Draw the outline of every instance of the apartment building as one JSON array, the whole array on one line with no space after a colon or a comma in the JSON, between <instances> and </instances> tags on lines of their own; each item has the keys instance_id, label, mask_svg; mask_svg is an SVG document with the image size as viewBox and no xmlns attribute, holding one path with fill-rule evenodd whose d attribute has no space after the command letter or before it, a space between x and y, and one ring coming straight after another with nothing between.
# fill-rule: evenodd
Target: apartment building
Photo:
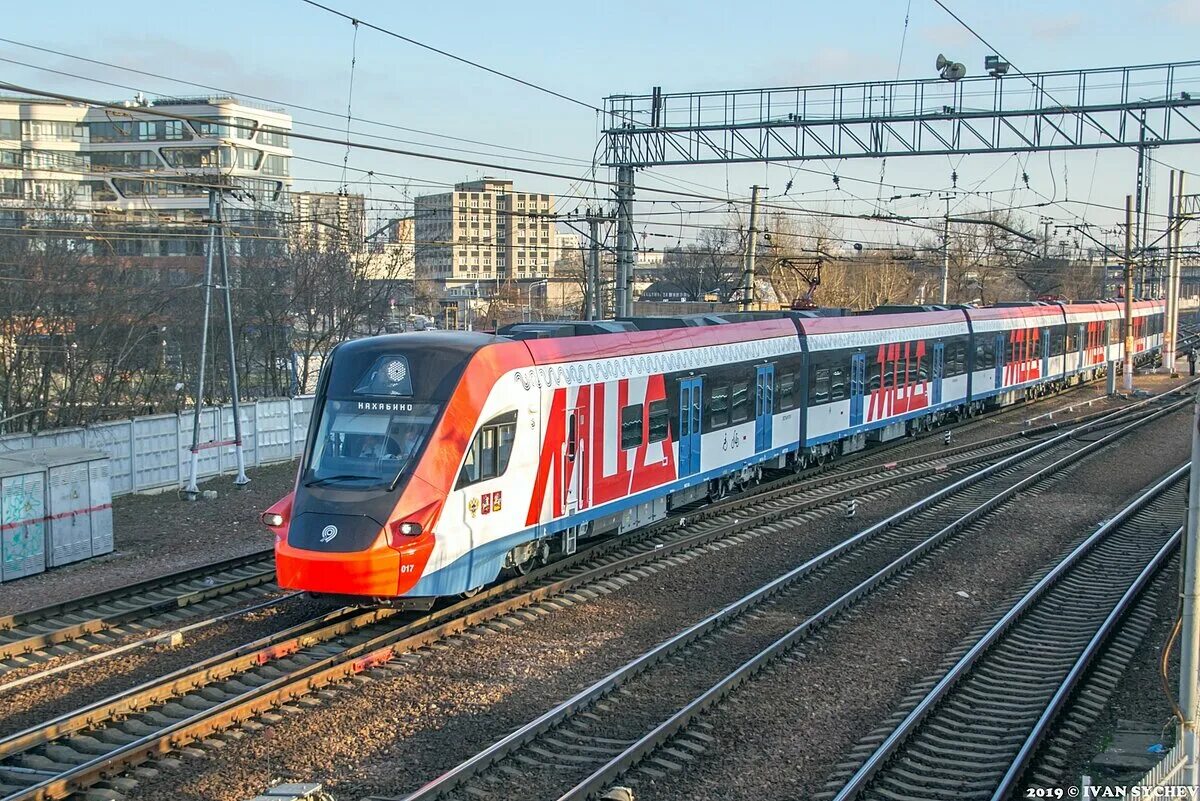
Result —
<instances>
[{"instance_id":1,"label":"apartment building","mask_svg":"<svg viewBox=\"0 0 1200 801\"><path fill-rule=\"evenodd\" d=\"M396 280L410 282L414 280L414 220L411 215L390 220L367 236L367 277L374 280Z\"/></svg>"},{"instance_id":2,"label":"apartment building","mask_svg":"<svg viewBox=\"0 0 1200 801\"><path fill-rule=\"evenodd\" d=\"M546 194L516 192L511 180L486 178L478 181L455 184L454 191L416 197L414 207L414 243L415 271L418 278L436 281L446 298L490 296L506 281L528 282L552 277L556 257L555 225L551 218L554 197Z\"/></svg>"},{"instance_id":3,"label":"apartment building","mask_svg":"<svg viewBox=\"0 0 1200 801\"><path fill-rule=\"evenodd\" d=\"M294 192L290 194L291 210L288 231L301 246L317 249L335 248L350 253L362 253L366 248L366 204L364 195L351 193Z\"/></svg>"},{"instance_id":4,"label":"apartment building","mask_svg":"<svg viewBox=\"0 0 1200 801\"><path fill-rule=\"evenodd\" d=\"M290 186L290 114L233 97L147 99L140 96L115 108L97 108L71 102L0 96L0 227L22 227L32 218L55 216L88 222L93 230L126 232L104 239L105 252L122 256L151 258L197 256L204 252L203 220L207 213L209 187L220 184L232 188L226 195L226 218L234 235L230 239L233 255L248 254L279 240L276 224ZM189 119L173 119L152 114L150 110L163 111Z\"/></svg>"}]
</instances>

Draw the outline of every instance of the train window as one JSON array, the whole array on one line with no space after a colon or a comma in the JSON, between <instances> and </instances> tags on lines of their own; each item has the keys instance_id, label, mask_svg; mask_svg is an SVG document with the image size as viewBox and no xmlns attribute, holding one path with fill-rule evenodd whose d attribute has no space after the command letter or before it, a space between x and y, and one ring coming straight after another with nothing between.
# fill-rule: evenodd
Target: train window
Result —
<instances>
[{"instance_id":1,"label":"train window","mask_svg":"<svg viewBox=\"0 0 1200 801\"><path fill-rule=\"evenodd\" d=\"M995 366L995 354L991 343L984 336L976 345L975 361L974 368L976 371L988 369L993 369Z\"/></svg>"},{"instance_id":2,"label":"train window","mask_svg":"<svg viewBox=\"0 0 1200 801\"><path fill-rule=\"evenodd\" d=\"M878 361L869 361L867 367L867 394L878 391L881 387L881 366Z\"/></svg>"},{"instance_id":3,"label":"train window","mask_svg":"<svg viewBox=\"0 0 1200 801\"><path fill-rule=\"evenodd\" d=\"M710 401L710 430L723 427L729 425L729 409L728 405L729 395L729 384L712 385Z\"/></svg>"},{"instance_id":4,"label":"train window","mask_svg":"<svg viewBox=\"0 0 1200 801\"><path fill-rule=\"evenodd\" d=\"M643 440L643 407L640 403L622 407L620 420L621 432L621 449L629 449L641 445Z\"/></svg>"},{"instance_id":5,"label":"train window","mask_svg":"<svg viewBox=\"0 0 1200 801\"><path fill-rule=\"evenodd\" d=\"M841 366L836 366L831 369L830 376L830 401L836 401L846 398L845 368Z\"/></svg>"},{"instance_id":6,"label":"train window","mask_svg":"<svg viewBox=\"0 0 1200 801\"><path fill-rule=\"evenodd\" d=\"M666 400L655 400L650 403L648 418L648 442L653 443L662 441L667 439L669 431L669 409Z\"/></svg>"},{"instance_id":7,"label":"train window","mask_svg":"<svg viewBox=\"0 0 1200 801\"><path fill-rule=\"evenodd\" d=\"M943 373L948 376L955 375L961 375L967 371L966 343L962 341L956 341L947 346L948 354L946 360L946 368Z\"/></svg>"},{"instance_id":8,"label":"train window","mask_svg":"<svg viewBox=\"0 0 1200 801\"><path fill-rule=\"evenodd\" d=\"M1078 351L1079 347L1079 334L1078 336L1079 325L1072 324L1067 326L1066 335L1066 352L1074 354Z\"/></svg>"},{"instance_id":9,"label":"train window","mask_svg":"<svg viewBox=\"0 0 1200 801\"><path fill-rule=\"evenodd\" d=\"M367 404L358 400L340 400L330 398L319 412L318 432L313 442L302 480L307 487L318 484L359 489L377 486L391 486L402 479L415 464L432 427L438 408L432 404L399 404L382 403Z\"/></svg>"},{"instance_id":10,"label":"train window","mask_svg":"<svg viewBox=\"0 0 1200 801\"><path fill-rule=\"evenodd\" d=\"M732 386L731 422L735 424L743 422L749 419L749 382L736 382Z\"/></svg>"},{"instance_id":11,"label":"train window","mask_svg":"<svg viewBox=\"0 0 1200 801\"><path fill-rule=\"evenodd\" d=\"M458 488L503 475L508 465L516 432L517 412L513 411L492 418L478 431L467 452L457 485Z\"/></svg>"},{"instance_id":12,"label":"train window","mask_svg":"<svg viewBox=\"0 0 1200 801\"><path fill-rule=\"evenodd\" d=\"M826 368L815 369L812 396L814 405L823 404L829 402L830 370Z\"/></svg>"},{"instance_id":13,"label":"train window","mask_svg":"<svg viewBox=\"0 0 1200 801\"><path fill-rule=\"evenodd\" d=\"M794 408L795 402L794 396L795 384L795 377L794 373L789 372L780 374L777 384L776 393L776 402L779 410L784 411Z\"/></svg>"}]
</instances>

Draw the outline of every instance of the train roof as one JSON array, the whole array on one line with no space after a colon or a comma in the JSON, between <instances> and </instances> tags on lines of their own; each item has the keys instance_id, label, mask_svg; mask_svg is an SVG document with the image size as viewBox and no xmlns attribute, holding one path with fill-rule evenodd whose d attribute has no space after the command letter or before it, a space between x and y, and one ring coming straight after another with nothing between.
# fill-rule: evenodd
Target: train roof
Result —
<instances>
[{"instance_id":1,"label":"train roof","mask_svg":"<svg viewBox=\"0 0 1200 801\"><path fill-rule=\"evenodd\" d=\"M1060 325L1065 322L1062 308L1054 304L1030 304L968 308L965 313L971 323L972 329L977 332L1000 331L1021 327L1034 327Z\"/></svg>"}]
</instances>

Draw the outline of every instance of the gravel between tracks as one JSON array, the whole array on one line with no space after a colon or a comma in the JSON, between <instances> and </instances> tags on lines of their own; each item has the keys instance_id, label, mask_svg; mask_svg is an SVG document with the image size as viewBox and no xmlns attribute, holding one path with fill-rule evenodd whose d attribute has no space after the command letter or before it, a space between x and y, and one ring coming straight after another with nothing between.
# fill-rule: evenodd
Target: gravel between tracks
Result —
<instances>
[{"instance_id":1,"label":"gravel between tracks","mask_svg":"<svg viewBox=\"0 0 1200 801\"><path fill-rule=\"evenodd\" d=\"M273 536L257 522L259 514L291 490L295 476L295 462L254 469L249 474L252 480L244 489L235 489L230 476L222 476L203 483L204 488L217 490L220 496L214 501L185 502L172 493L116 497L113 508L115 548L112 554L46 571L35 576L0 585L0 614L8 614L56 603L138 581L270 547Z\"/></svg>"},{"instance_id":2,"label":"gravel between tracks","mask_svg":"<svg viewBox=\"0 0 1200 801\"><path fill-rule=\"evenodd\" d=\"M683 624L711 612L871 522L924 496L935 484L923 482L861 505L853 522L843 519L839 507L817 522L794 531L762 535L741 546L732 546L642 579L613 594L542 617L508 633L485 636L466 646L434 651L397 677L353 685L318 709L282 719L265 739L261 732L239 740L204 760L189 761L179 771L166 771L126 795L131 801L145 799L233 801L258 794L271 777L298 777L326 782L339 800L412 789L669 636ZM657 615L645 615L646 609L663 611Z\"/></svg>"},{"instance_id":3,"label":"gravel between tracks","mask_svg":"<svg viewBox=\"0 0 1200 801\"><path fill-rule=\"evenodd\" d=\"M679 629L874 520L930 492L932 484L922 484L870 503L851 524L835 512L790 534L768 535L658 573L602 598L539 619L511 632L480 638L469 646L439 650L410 666L402 675L349 686L319 708L283 718L268 731L232 740L229 746L143 783L128 798L226 801L255 795L274 777L322 781L341 801L373 793L397 795L413 789ZM1146 482L1173 455L1182 417L1176 415L1132 436L1147 458L1130 458L1111 488L1097 494L1055 485L1004 526L1011 542L997 551L990 536L973 536L959 546L934 587L909 592L906 603L856 647L890 642L900 630L918 628L894 647L914 654L886 658L896 676L868 677L870 687L861 687L844 664L826 665L830 672L794 689L786 698L827 697L804 711L802 729L822 732L811 757L803 757L810 780L820 782L825 762L835 758L919 676L982 610L1007 590L1010 567L1024 576L1060 547L1063 540L1047 535L1044 509L1056 507L1077 533ZM775 786L776 759L751 769L761 799L763 786ZM680 798L725 797L728 787L718 784L708 789L699 774L696 791ZM751 718L736 725L747 742L760 722ZM931 606L907 608L925 595L937 602ZM763 727L776 725L777 709L764 716ZM858 705L868 715L839 720ZM796 737L796 720L790 720L784 739ZM802 753L813 744L805 735L796 747ZM965 601L952 593L962 587L973 596ZM999 556L1004 567L982 567ZM829 647L845 639L839 632Z\"/></svg>"},{"instance_id":4,"label":"gravel between tracks","mask_svg":"<svg viewBox=\"0 0 1200 801\"><path fill-rule=\"evenodd\" d=\"M1111 779L1097 773L1090 765L1091 759L1102 752L1116 731L1118 720L1129 720L1160 726L1163 733L1162 742L1168 750L1175 744L1175 719L1169 702L1163 690L1160 673L1161 654L1175 621L1179 596L1177 590L1178 570L1171 570L1166 577L1167 583L1159 593L1156 616L1101 716L1090 728L1088 734L1071 751L1063 777L1063 786L1079 786L1082 775L1091 775L1096 784L1111 784ZM1169 664L1168 683L1173 697L1177 697L1179 684L1179 646L1177 642Z\"/></svg>"},{"instance_id":5,"label":"gravel between tracks","mask_svg":"<svg viewBox=\"0 0 1200 801\"><path fill-rule=\"evenodd\" d=\"M71 671L9 691L0 688L0 705L5 710L0 722L0 736L5 736L155 678L335 609L335 604L300 597L186 634L183 645L173 648L141 647L112 658L94 663L81 670ZM6 680L20 677L25 671L15 671L5 676Z\"/></svg>"},{"instance_id":6,"label":"gravel between tracks","mask_svg":"<svg viewBox=\"0 0 1200 801\"><path fill-rule=\"evenodd\" d=\"M1026 494L1007 504L1001 518L993 518L982 536L974 533L917 570L912 578L873 597L835 629L802 646L805 659L754 682L707 718L718 743L697 768L660 786L640 788L639 800L810 798L857 740L882 722L911 685L933 671L946 651L960 641L977 621L1005 599L1030 576L1045 569L1069 544L1082 538L1126 500L1188 456L1188 410L1156 422L1125 440L1115 454L1110 450L1106 461L1089 460L1041 492Z\"/></svg>"}]
</instances>

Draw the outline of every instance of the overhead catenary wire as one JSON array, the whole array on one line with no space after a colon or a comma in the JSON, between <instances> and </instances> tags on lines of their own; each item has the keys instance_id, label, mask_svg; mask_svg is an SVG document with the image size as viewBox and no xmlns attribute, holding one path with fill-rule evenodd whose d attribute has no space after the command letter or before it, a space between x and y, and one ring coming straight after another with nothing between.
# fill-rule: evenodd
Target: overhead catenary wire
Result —
<instances>
[{"instance_id":1,"label":"overhead catenary wire","mask_svg":"<svg viewBox=\"0 0 1200 801\"><path fill-rule=\"evenodd\" d=\"M592 104L507 72L491 67L418 40L395 31L369 22L313 0L301 0L301 2L342 18L356 25L362 25L375 31L458 62L467 65L590 110L604 112L600 108Z\"/></svg>"}]
</instances>

